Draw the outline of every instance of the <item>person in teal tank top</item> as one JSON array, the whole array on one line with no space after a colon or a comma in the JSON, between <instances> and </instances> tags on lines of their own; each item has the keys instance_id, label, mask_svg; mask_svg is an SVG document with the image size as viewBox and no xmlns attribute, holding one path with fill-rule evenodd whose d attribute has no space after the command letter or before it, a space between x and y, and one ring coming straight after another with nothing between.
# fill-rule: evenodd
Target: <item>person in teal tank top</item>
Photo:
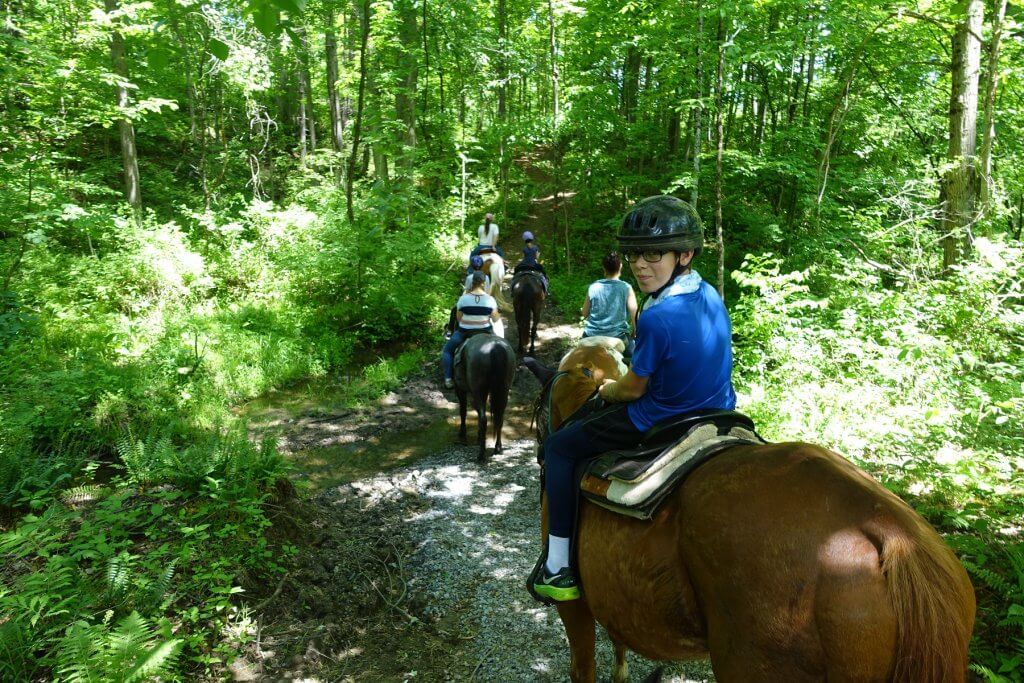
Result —
<instances>
[{"instance_id":1,"label":"person in teal tank top","mask_svg":"<svg viewBox=\"0 0 1024 683\"><path fill-rule=\"evenodd\" d=\"M621 339L625 345L625 357L631 357L634 346L634 341L631 335L638 307L634 291L629 284L621 280L622 262L617 252L612 252L605 256L602 262L605 277L591 284L585 300L582 312L586 319L584 327L583 337L607 336Z\"/></svg>"}]
</instances>

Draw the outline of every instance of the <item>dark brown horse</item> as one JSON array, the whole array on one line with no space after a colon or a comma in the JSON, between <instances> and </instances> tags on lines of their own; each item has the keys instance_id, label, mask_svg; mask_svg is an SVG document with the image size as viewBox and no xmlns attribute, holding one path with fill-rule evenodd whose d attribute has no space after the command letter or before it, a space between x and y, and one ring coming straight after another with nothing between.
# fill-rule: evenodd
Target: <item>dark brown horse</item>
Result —
<instances>
[{"instance_id":1,"label":"dark brown horse","mask_svg":"<svg viewBox=\"0 0 1024 683\"><path fill-rule=\"evenodd\" d=\"M682 660L709 657L719 682L902 681L909 683L946 683L964 681L975 610L975 596L965 570L939 536L915 511L861 470L834 452L802 442L729 448L696 469L647 522L628 518L583 501L579 512L578 565L584 598L557 606L570 642L572 681L595 681L595 619L608 631L616 650L615 682L627 681L625 653L628 648L653 660ZM607 378L618 378L619 366L604 348L578 346L559 365L567 374L553 384L549 414L537 421L555 430ZM546 519L546 500L542 500L542 519Z\"/></svg>"},{"instance_id":2,"label":"dark brown horse","mask_svg":"<svg viewBox=\"0 0 1024 683\"><path fill-rule=\"evenodd\" d=\"M510 344L502 338L492 334L476 334L463 343L463 360L454 367L454 381L460 409L460 439L466 440L466 423L467 405L470 395L478 417L478 440L479 447L478 462L484 462L486 457L487 409L489 400L495 435L494 453L499 454L503 450L501 436L505 411L516 368L516 356Z\"/></svg>"},{"instance_id":3,"label":"dark brown horse","mask_svg":"<svg viewBox=\"0 0 1024 683\"><path fill-rule=\"evenodd\" d=\"M534 271L522 271L514 276L511 285L511 292L518 333L518 347L517 352L522 356L526 351L526 343L529 338L529 353L534 355L538 323L545 304L546 294L540 274Z\"/></svg>"}]
</instances>

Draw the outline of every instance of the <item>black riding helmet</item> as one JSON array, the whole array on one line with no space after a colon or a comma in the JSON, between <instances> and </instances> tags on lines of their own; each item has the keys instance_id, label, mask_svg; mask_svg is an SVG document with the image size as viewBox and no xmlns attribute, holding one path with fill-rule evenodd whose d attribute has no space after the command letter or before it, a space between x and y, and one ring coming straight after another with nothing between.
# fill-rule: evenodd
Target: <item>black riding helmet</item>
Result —
<instances>
[{"instance_id":1,"label":"black riding helmet","mask_svg":"<svg viewBox=\"0 0 1024 683\"><path fill-rule=\"evenodd\" d=\"M638 202L624 218L622 226L617 237L620 252L638 252L654 250L667 251L681 251L694 250L694 256L700 253L703 245L703 229L701 220L695 209L687 202L670 195L661 195L647 198Z\"/></svg>"},{"instance_id":2,"label":"black riding helmet","mask_svg":"<svg viewBox=\"0 0 1024 683\"><path fill-rule=\"evenodd\" d=\"M653 251L694 251L693 259L701 252L703 241L703 229L701 220L695 209L689 203L669 195L660 195L644 199L637 203L625 217L617 238L622 253ZM692 264L692 258L690 264L683 266L677 264L670 279L658 290L645 296L640 307L642 312L648 299L657 299L672 283L674 278L689 271Z\"/></svg>"}]
</instances>

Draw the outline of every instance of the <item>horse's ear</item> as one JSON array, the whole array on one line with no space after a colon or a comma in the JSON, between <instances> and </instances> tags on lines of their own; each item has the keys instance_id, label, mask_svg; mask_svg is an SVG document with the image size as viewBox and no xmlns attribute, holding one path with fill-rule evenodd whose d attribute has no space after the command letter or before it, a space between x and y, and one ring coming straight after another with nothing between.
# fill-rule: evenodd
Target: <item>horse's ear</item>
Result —
<instances>
[{"instance_id":1,"label":"horse's ear","mask_svg":"<svg viewBox=\"0 0 1024 683\"><path fill-rule=\"evenodd\" d=\"M529 356L523 356L523 363L542 384L546 384L555 373L554 369L548 367L537 359Z\"/></svg>"}]
</instances>

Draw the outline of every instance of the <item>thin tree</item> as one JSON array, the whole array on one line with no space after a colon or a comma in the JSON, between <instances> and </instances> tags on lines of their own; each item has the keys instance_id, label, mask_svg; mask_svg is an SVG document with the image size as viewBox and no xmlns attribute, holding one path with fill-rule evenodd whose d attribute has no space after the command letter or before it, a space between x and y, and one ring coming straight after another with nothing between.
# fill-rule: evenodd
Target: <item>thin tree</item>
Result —
<instances>
[{"instance_id":1,"label":"thin tree","mask_svg":"<svg viewBox=\"0 0 1024 683\"><path fill-rule=\"evenodd\" d=\"M339 79L336 30L333 9L328 9L325 33L325 43L328 103L331 123L331 142L333 151L339 156L339 164L344 145L343 137L344 131L340 99L338 94L337 83ZM339 170L336 174L336 179L340 181L340 165Z\"/></svg>"},{"instance_id":2,"label":"thin tree","mask_svg":"<svg viewBox=\"0 0 1024 683\"><path fill-rule=\"evenodd\" d=\"M360 75L356 115L353 127L352 144L352 151L348 161L348 167L346 177L346 214L350 223L354 221L354 216L352 196L356 161L357 160L363 114L367 74L367 66L366 59L368 42L371 28L370 23L370 0L363 0L360 17L361 34L360 45Z\"/></svg>"},{"instance_id":3,"label":"thin tree","mask_svg":"<svg viewBox=\"0 0 1024 683\"><path fill-rule=\"evenodd\" d=\"M702 61L703 57L702 50L704 26L704 20L702 0L696 0L697 10L697 25L695 37L696 69L696 91L695 95L696 105L694 112L694 128L693 163L694 177L691 192L691 203L696 211L698 204L700 168L700 155L702 146L703 100L703 66Z\"/></svg>"},{"instance_id":4,"label":"thin tree","mask_svg":"<svg viewBox=\"0 0 1024 683\"><path fill-rule=\"evenodd\" d=\"M992 21L992 32L988 54L986 88L982 129L983 133L983 140L980 155L980 167L982 175L980 190L983 209L987 212L990 207L990 198L992 181L991 170L991 156L995 134L994 123L994 110L995 98L999 77L999 58L1002 27L1007 5L1007 0L997 0L996 14Z\"/></svg>"},{"instance_id":5,"label":"thin tree","mask_svg":"<svg viewBox=\"0 0 1024 683\"><path fill-rule=\"evenodd\" d=\"M971 247L971 226L977 217L977 204L979 180L978 160L976 156L976 136L979 74L981 45L980 40L984 8L982 0L969 0L963 20L959 22L953 39L951 96L950 100L948 160L952 165L943 178L942 225L943 271L945 272L967 254Z\"/></svg>"},{"instance_id":6,"label":"thin tree","mask_svg":"<svg viewBox=\"0 0 1024 683\"><path fill-rule=\"evenodd\" d=\"M129 104L128 89L130 84L123 36L115 26L120 23L119 19L113 19L115 27L112 31L110 45L110 52L113 70L118 77L116 87L117 104L120 114L118 125L123 165L124 194L132 208L137 222L141 220L141 203L140 182L137 152L133 125L126 113ZM105 8L108 15L112 15L120 9L117 0L104 0Z\"/></svg>"},{"instance_id":7,"label":"thin tree","mask_svg":"<svg viewBox=\"0 0 1024 683\"><path fill-rule=\"evenodd\" d=\"M724 142L723 119L723 79L725 64L725 52L726 32L724 14L723 10L719 8L717 35L718 58L716 72L715 95L715 118L717 145L716 156L715 187L715 216L716 244L718 251L718 280L717 287L719 295L724 299L724 245L722 219L722 173Z\"/></svg>"},{"instance_id":8,"label":"thin tree","mask_svg":"<svg viewBox=\"0 0 1024 683\"><path fill-rule=\"evenodd\" d=\"M554 160L555 182L556 187L554 213L557 229L557 209L561 203L561 190L560 167L561 158L559 134L560 116L559 89L559 69L557 55L558 50L556 30L556 21L553 8L553 0L548 0L549 18L549 37L551 72L551 79L552 127L554 139ZM563 205L564 227L565 259L567 272L571 275L570 247L567 216Z\"/></svg>"}]
</instances>

